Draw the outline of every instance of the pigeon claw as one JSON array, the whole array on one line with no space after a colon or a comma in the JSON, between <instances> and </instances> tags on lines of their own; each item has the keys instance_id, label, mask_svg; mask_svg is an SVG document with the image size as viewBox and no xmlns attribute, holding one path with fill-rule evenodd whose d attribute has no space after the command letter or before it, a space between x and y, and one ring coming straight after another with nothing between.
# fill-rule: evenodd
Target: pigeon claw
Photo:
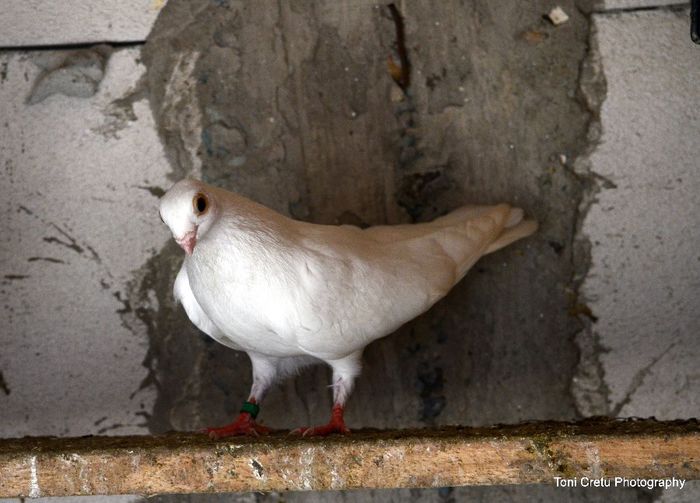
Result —
<instances>
[{"instance_id":1,"label":"pigeon claw","mask_svg":"<svg viewBox=\"0 0 700 503\"><path fill-rule=\"evenodd\" d=\"M320 436L327 436L334 433L343 434L349 434L351 430L344 425L346 424L335 424L331 422L325 425L313 427L301 427L292 431L291 434L295 435L299 435L303 437Z\"/></svg>"},{"instance_id":2,"label":"pigeon claw","mask_svg":"<svg viewBox=\"0 0 700 503\"><path fill-rule=\"evenodd\" d=\"M303 437L314 436L327 436L334 433L343 434L349 434L351 430L345 425L342 406L337 405L333 407L331 419L328 424L314 427L300 427L290 432L290 434L299 435Z\"/></svg>"},{"instance_id":3,"label":"pigeon claw","mask_svg":"<svg viewBox=\"0 0 700 503\"><path fill-rule=\"evenodd\" d=\"M217 439L232 436L258 436L270 433L271 429L255 422L248 413L241 413L235 422L225 426L221 427L206 428L204 431L211 439Z\"/></svg>"}]
</instances>

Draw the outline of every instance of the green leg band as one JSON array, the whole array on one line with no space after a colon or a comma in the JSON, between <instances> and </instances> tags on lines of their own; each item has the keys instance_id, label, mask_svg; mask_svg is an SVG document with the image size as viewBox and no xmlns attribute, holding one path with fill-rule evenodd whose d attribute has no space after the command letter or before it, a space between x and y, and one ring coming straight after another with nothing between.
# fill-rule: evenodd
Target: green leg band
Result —
<instances>
[{"instance_id":1,"label":"green leg band","mask_svg":"<svg viewBox=\"0 0 700 503\"><path fill-rule=\"evenodd\" d=\"M254 420L257 416L259 412L260 408L257 404L246 401L247 402L244 402L240 410L241 413L249 413Z\"/></svg>"}]
</instances>

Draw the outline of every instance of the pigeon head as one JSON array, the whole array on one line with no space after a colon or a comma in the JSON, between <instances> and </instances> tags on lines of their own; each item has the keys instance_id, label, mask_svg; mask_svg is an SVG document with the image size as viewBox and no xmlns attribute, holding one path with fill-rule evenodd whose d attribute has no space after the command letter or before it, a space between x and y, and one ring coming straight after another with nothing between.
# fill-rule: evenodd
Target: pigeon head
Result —
<instances>
[{"instance_id":1,"label":"pigeon head","mask_svg":"<svg viewBox=\"0 0 700 503\"><path fill-rule=\"evenodd\" d=\"M197 243L211 227L217 217L218 211L211 189L205 184L196 180L186 179L178 182L165 193L160 202L160 217L169 228L175 240L188 255L192 254Z\"/></svg>"}]
</instances>

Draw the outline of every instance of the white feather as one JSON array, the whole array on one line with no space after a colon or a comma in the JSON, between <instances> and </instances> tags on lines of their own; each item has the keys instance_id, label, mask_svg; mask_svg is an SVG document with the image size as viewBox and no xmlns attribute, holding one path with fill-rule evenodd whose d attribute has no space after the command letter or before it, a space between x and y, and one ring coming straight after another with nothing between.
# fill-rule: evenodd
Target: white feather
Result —
<instances>
[{"instance_id":1,"label":"white feather","mask_svg":"<svg viewBox=\"0 0 700 503\"><path fill-rule=\"evenodd\" d=\"M240 350L241 348L235 344L232 340L226 337L224 332L219 329L207 316L200 306L191 290L188 279L186 266L183 264L175 280L173 291L175 299L181 303L188 317L197 328L222 344L232 348Z\"/></svg>"}]
</instances>

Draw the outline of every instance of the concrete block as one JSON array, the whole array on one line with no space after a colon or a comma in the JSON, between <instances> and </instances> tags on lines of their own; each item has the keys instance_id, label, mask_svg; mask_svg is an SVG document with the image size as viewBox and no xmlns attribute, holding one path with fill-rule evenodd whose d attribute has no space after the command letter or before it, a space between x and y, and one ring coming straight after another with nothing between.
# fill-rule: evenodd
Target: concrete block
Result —
<instances>
[{"instance_id":1,"label":"concrete block","mask_svg":"<svg viewBox=\"0 0 700 503\"><path fill-rule=\"evenodd\" d=\"M697 152L700 121L699 50L688 39L688 11L655 10L611 15L594 15L594 21L608 89L601 113L602 141L590 158L593 172L606 181L585 219L582 233L590 239L592 266L581 290L599 321L593 327L603 351L600 357L611 413L621 416L691 417L700 415L699 374L700 350L697 341L700 316L698 293L700 286L700 179L697 175Z\"/></svg>"},{"instance_id":2,"label":"concrete block","mask_svg":"<svg viewBox=\"0 0 700 503\"><path fill-rule=\"evenodd\" d=\"M147 101L133 97L113 103L132 92L143 72L139 49L119 49L111 55L95 96L84 98L53 93L34 105L27 101L42 70L39 64L48 57L62 59L66 54L51 52L6 52L0 55L0 163L3 173L0 189L4 217L0 223L2 268L0 279L0 348L0 372L3 384L0 388L0 437L31 435L79 435L101 433L147 433L145 424L154 400L153 388L139 389L149 372L142 364L148 348L146 329L135 318L125 296L134 272L169 238L157 215L157 193L168 184L164 175L169 171Z\"/></svg>"},{"instance_id":3,"label":"concrete block","mask_svg":"<svg viewBox=\"0 0 700 503\"><path fill-rule=\"evenodd\" d=\"M117 2L105 0L93 0L88 2L81 0L64 0L58 1L36 0L0 0L0 47L14 47L109 42L144 41L159 12L167 0L121 0Z\"/></svg>"}]
</instances>

